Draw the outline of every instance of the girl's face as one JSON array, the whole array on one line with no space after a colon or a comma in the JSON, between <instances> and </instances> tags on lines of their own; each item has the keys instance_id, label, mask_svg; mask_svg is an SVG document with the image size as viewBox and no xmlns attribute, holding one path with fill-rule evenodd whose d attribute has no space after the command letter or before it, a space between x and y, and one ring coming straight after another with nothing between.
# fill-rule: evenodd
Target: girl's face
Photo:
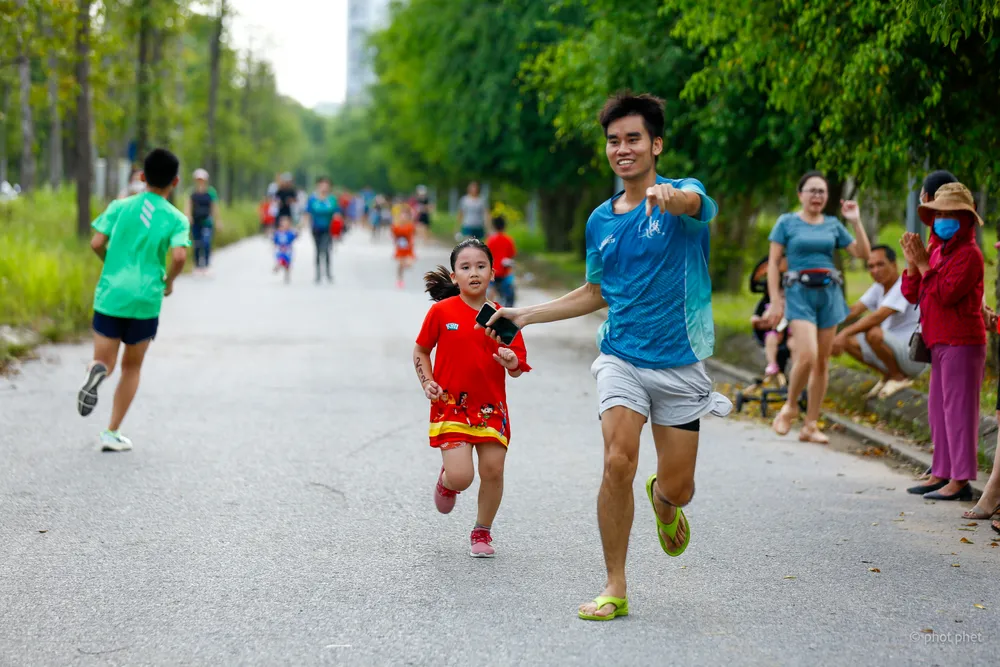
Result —
<instances>
[{"instance_id":1,"label":"girl's face","mask_svg":"<svg viewBox=\"0 0 1000 667\"><path fill-rule=\"evenodd\" d=\"M823 178L817 177L812 177L807 180L798 194L803 210L811 214L818 214L822 212L827 202L829 194L827 184Z\"/></svg>"},{"instance_id":2,"label":"girl's face","mask_svg":"<svg viewBox=\"0 0 1000 667\"><path fill-rule=\"evenodd\" d=\"M451 277L453 281L458 285L461 292L465 296L478 299L484 296L493 277L493 269L485 252L478 248L470 247L464 249L458 254Z\"/></svg>"},{"instance_id":3,"label":"girl's face","mask_svg":"<svg viewBox=\"0 0 1000 667\"><path fill-rule=\"evenodd\" d=\"M317 185L317 193L321 196L326 197L329 193L331 188L329 183L325 181L319 181Z\"/></svg>"}]
</instances>

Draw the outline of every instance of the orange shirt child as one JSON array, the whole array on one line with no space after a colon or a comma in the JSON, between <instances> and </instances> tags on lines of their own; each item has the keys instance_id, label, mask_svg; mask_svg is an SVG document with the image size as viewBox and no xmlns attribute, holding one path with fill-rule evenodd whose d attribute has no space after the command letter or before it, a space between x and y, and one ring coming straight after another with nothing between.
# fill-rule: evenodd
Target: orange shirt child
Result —
<instances>
[{"instance_id":1,"label":"orange shirt child","mask_svg":"<svg viewBox=\"0 0 1000 667\"><path fill-rule=\"evenodd\" d=\"M391 226L395 251L395 258L399 259L414 257L413 240L416 228L412 222L407 220L402 222L396 222Z\"/></svg>"}]
</instances>

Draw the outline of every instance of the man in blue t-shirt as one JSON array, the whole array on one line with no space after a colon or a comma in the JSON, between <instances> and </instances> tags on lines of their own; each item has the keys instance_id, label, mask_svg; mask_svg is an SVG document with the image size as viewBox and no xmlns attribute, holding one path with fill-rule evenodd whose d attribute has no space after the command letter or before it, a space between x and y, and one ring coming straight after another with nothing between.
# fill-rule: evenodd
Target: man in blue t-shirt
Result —
<instances>
[{"instance_id":1,"label":"man in blue t-shirt","mask_svg":"<svg viewBox=\"0 0 1000 667\"><path fill-rule=\"evenodd\" d=\"M633 514L632 484L636 473L641 430L650 419L658 457L657 470L646 482L647 496L652 505L661 547L671 556L679 556L687 547L691 532L681 507L689 503L694 493L694 475L701 417L711 413L724 417L732 407L726 398L714 392L702 361L713 353L714 335L708 267L710 223L718 208L697 179L667 179L656 175L656 161L663 149L664 102L650 95L619 94L608 99L599 117L606 136L606 153L613 170L624 182L625 189L595 209L586 226L586 285L552 302L521 308L500 309L493 318L506 317L520 327L583 316L607 306L608 316L597 337L600 355L591 368L596 379L605 445L605 466L598 504L598 518L608 574L605 589L595 600L580 606L579 617L586 620L607 620L627 614L625 564Z\"/></svg>"}]
</instances>

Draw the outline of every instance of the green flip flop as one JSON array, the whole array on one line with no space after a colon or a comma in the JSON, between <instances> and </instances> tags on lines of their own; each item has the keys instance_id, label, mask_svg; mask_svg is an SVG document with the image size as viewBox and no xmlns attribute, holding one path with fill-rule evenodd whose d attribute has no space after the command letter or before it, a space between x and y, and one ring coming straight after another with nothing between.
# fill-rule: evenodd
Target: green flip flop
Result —
<instances>
[{"instance_id":1,"label":"green flip flop","mask_svg":"<svg viewBox=\"0 0 1000 667\"><path fill-rule=\"evenodd\" d=\"M691 536L691 529L690 524L686 519L683 510L679 507L676 508L675 516L671 523L667 524L661 521L656 513L653 492L653 487L656 481L656 474L654 473L647 481L646 485L647 495L652 506L657 526L657 533L661 547L669 556L676 557L681 555L689 545ZM675 538L681 517L684 517L687 526L685 540L676 551L669 550L663 536L664 533L672 539Z\"/></svg>"},{"instance_id":2,"label":"green flip flop","mask_svg":"<svg viewBox=\"0 0 1000 667\"><path fill-rule=\"evenodd\" d=\"M620 616L628 616L629 612L627 598L621 598L610 596L599 596L593 601L596 606L598 611L604 606L610 603L615 607L614 611L606 616L584 614L582 611L578 612L579 618L583 620L600 621L608 621Z\"/></svg>"}]
</instances>

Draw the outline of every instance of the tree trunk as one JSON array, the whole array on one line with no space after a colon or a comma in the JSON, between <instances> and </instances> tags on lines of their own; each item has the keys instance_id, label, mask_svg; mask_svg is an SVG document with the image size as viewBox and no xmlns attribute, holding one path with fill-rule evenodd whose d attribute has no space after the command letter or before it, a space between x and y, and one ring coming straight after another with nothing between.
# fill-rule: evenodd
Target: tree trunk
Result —
<instances>
[{"instance_id":1,"label":"tree trunk","mask_svg":"<svg viewBox=\"0 0 1000 667\"><path fill-rule=\"evenodd\" d=\"M3 128L0 128L0 182L8 181L8 159L7 138L6 123ZM9 85L5 78L0 81L0 116L6 121L9 116Z\"/></svg>"},{"instance_id":2,"label":"tree trunk","mask_svg":"<svg viewBox=\"0 0 1000 667\"><path fill-rule=\"evenodd\" d=\"M20 114L22 147L20 182L22 193L28 193L34 189L37 170L34 149L34 127L31 103L31 66L27 43L24 37L29 22L29 18L26 8L26 0L16 0L22 13L20 17L20 25L18 29L18 50L20 58L18 65Z\"/></svg>"},{"instance_id":3,"label":"tree trunk","mask_svg":"<svg viewBox=\"0 0 1000 667\"><path fill-rule=\"evenodd\" d=\"M50 186L54 189L58 188L63 181L62 122L58 94L59 90L58 79L58 60L54 51L50 51L48 58L48 99L50 118L50 133L48 139L48 177ZM52 34L52 26L46 22L46 33L50 38Z\"/></svg>"},{"instance_id":4,"label":"tree trunk","mask_svg":"<svg viewBox=\"0 0 1000 667\"><path fill-rule=\"evenodd\" d=\"M742 195L737 206L737 217L729 220L728 240L729 246L736 251L727 265L724 290L729 293L739 293L743 285L745 265L745 249L747 234L754 212L753 201L751 195Z\"/></svg>"},{"instance_id":5,"label":"tree trunk","mask_svg":"<svg viewBox=\"0 0 1000 667\"><path fill-rule=\"evenodd\" d=\"M115 199L118 195L121 185L119 182L119 156L122 150L122 141L116 137L108 140L106 151L108 166L106 172L106 199L111 200Z\"/></svg>"},{"instance_id":6,"label":"tree trunk","mask_svg":"<svg viewBox=\"0 0 1000 667\"><path fill-rule=\"evenodd\" d=\"M241 114L242 122L246 123L246 132L249 137L251 142L255 142L255 125L251 113L252 74L253 72L252 49L248 49L246 56L243 95L241 103ZM241 176L240 181L244 186L244 190L240 195L246 197L251 189L250 182L251 179L245 169L241 169ZM231 207L232 204L232 197L228 202Z\"/></svg>"},{"instance_id":7,"label":"tree trunk","mask_svg":"<svg viewBox=\"0 0 1000 667\"><path fill-rule=\"evenodd\" d=\"M171 146L171 116L169 106L166 102L166 96L161 85L153 85L151 89L152 124L155 129L155 135L152 140L158 146ZM150 71L155 80L164 82L168 81L165 63L163 57L166 35L164 30L156 28L152 32L152 40L150 66Z\"/></svg>"},{"instance_id":8,"label":"tree trunk","mask_svg":"<svg viewBox=\"0 0 1000 667\"><path fill-rule=\"evenodd\" d=\"M77 217L77 234L81 237L87 237L90 232L91 217L90 210L91 174L93 166L91 161L90 108L90 12L91 0L78 0L76 43L76 76L78 87L76 115L77 143L76 147Z\"/></svg>"},{"instance_id":9,"label":"tree trunk","mask_svg":"<svg viewBox=\"0 0 1000 667\"><path fill-rule=\"evenodd\" d=\"M219 11L210 47L210 88L209 93L207 126L208 134L207 138L208 148L208 171L214 177L218 169L218 159L216 129L216 118L218 99L218 91L220 80L221 54L221 43L226 11L226 0L220 0Z\"/></svg>"},{"instance_id":10,"label":"tree trunk","mask_svg":"<svg viewBox=\"0 0 1000 667\"><path fill-rule=\"evenodd\" d=\"M137 99L136 118L137 128L136 137L137 159L140 163L149 149L150 95L149 63L151 34L152 33L150 0L139 0L139 20L137 82Z\"/></svg>"},{"instance_id":11,"label":"tree trunk","mask_svg":"<svg viewBox=\"0 0 1000 667\"><path fill-rule=\"evenodd\" d=\"M570 236L574 222L573 215L577 199L572 192L564 187L540 191L540 200L542 216L542 224L547 250L551 252L564 252L572 249Z\"/></svg>"},{"instance_id":12,"label":"tree trunk","mask_svg":"<svg viewBox=\"0 0 1000 667\"><path fill-rule=\"evenodd\" d=\"M840 202L844 192L844 182L841 176L835 172L829 172L826 176L828 184L828 201L823 211L825 215L839 217L841 204ZM834 261L836 268L843 273L845 269L843 252L834 252ZM843 274L844 282L842 290L846 298L847 292L847 279L846 274Z\"/></svg>"}]
</instances>

